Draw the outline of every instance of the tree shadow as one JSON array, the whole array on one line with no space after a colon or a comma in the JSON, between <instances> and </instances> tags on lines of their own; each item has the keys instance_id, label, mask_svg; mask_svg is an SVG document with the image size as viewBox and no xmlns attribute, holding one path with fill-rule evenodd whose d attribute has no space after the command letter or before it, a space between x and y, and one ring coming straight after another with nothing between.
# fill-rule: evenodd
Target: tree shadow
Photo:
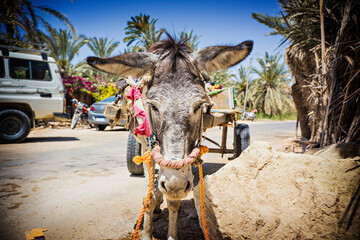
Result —
<instances>
[{"instance_id":1,"label":"tree shadow","mask_svg":"<svg viewBox=\"0 0 360 240\"><path fill-rule=\"evenodd\" d=\"M81 140L75 137L29 137L23 142L26 143L43 142L58 142L73 141L77 141Z\"/></svg>"}]
</instances>

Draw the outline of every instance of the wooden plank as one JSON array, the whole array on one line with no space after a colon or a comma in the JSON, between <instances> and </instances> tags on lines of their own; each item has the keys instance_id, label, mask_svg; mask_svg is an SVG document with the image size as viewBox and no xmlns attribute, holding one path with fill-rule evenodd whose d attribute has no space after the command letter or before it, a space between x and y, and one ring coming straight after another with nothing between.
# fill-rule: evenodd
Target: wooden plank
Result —
<instances>
[{"instance_id":1,"label":"wooden plank","mask_svg":"<svg viewBox=\"0 0 360 240\"><path fill-rule=\"evenodd\" d=\"M214 118L213 122L213 126L215 126L219 125L223 123L227 123L227 115L222 113L215 113L213 114L212 114Z\"/></svg>"},{"instance_id":2,"label":"wooden plank","mask_svg":"<svg viewBox=\"0 0 360 240\"><path fill-rule=\"evenodd\" d=\"M234 150L232 149L223 149L225 150L213 148L209 148L209 152L212 153L220 153L229 154L233 154L234 152Z\"/></svg>"},{"instance_id":3,"label":"wooden plank","mask_svg":"<svg viewBox=\"0 0 360 240\"><path fill-rule=\"evenodd\" d=\"M240 114L241 112L240 110L236 109L211 109L211 113L220 113L229 114L233 114L237 113Z\"/></svg>"}]
</instances>

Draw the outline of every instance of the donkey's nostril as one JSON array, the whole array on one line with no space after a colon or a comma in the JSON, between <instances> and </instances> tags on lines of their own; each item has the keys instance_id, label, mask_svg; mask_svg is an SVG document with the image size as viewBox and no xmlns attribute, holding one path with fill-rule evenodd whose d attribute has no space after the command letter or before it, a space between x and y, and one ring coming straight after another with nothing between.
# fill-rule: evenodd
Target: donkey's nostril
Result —
<instances>
[{"instance_id":1,"label":"donkey's nostril","mask_svg":"<svg viewBox=\"0 0 360 240\"><path fill-rule=\"evenodd\" d=\"M162 188L166 191L167 191L165 185L165 181L161 181L160 184Z\"/></svg>"},{"instance_id":2,"label":"donkey's nostril","mask_svg":"<svg viewBox=\"0 0 360 240\"><path fill-rule=\"evenodd\" d=\"M190 191L192 186L191 182L189 181L187 181L187 186L186 184L185 192Z\"/></svg>"}]
</instances>

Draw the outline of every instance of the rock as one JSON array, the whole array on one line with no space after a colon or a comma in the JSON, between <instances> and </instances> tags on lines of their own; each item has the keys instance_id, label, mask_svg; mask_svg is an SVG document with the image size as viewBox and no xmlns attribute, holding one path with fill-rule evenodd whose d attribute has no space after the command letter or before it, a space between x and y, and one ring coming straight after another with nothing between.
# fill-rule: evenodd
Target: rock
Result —
<instances>
[{"instance_id":1,"label":"rock","mask_svg":"<svg viewBox=\"0 0 360 240\"><path fill-rule=\"evenodd\" d=\"M239 158L230 162L214 174L204 177L204 189L206 216L210 239L302 239L360 239L360 210L359 206L360 196L360 168L352 169L360 164L354 160L328 159L305 154L285 153L273 151L267 144L255 142L244 151ZM200 205L199 186L194 189L194 198L201 226L202 226ZM351 223L347 231L344 230L348 223ZM349 221L352 212L354 213L352 221Z\"/></svg>"}]
</instances>

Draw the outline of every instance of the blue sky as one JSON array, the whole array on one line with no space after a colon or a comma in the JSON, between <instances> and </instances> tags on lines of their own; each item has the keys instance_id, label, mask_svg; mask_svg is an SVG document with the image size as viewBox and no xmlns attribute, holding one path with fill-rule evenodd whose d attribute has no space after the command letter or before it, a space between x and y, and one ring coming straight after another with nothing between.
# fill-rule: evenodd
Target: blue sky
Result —
<instances>
[{"instance_id":1,"label":"blue sky","mask_svg":"<svg viewBox=\"0 0 360 240\"><path fill-rule=\"evenodd\" d=\"M195 34L201 35L199 48L213 45L226 44L237 44L245 40L254 40L254 48L251 55L254 56L253 65L255 62L255 58L260 57L267 51L272 54L278 52L283 53L284 46L277 48L281 40L281 36L264 36L271 30L250 17L253 12L268 13L266 14L274 15L278 13L280 9L276 0L260 0L246 1L242 0L234 1L227 0L217 1L167 1L161 0L146 1L144 0L140 1L130 0L126 1L118 0L76 0L72 2L68 0L33 0L33 5L43 5L51 7L67 15L74 25L78 34L83 34L89 37L107 37L121 42L119 47L115 50L114 55L119 54L127 45L122 41L125 36L124 31L127 22L131 17L141 13L148 14L153 18L158 19L156 25L157 29L166 28L170 33L184 31L189 31L193 29ZM79 55L75 58L74 63L82 60L93 53L87 47L83 47L80 51ZM65 25L60 22L56 19L47 15L43 16L54 26L60 28L65 28ZM244 66L249 66L250 56L244 62L240 63Z\"/></svg>"}]
</instances>

